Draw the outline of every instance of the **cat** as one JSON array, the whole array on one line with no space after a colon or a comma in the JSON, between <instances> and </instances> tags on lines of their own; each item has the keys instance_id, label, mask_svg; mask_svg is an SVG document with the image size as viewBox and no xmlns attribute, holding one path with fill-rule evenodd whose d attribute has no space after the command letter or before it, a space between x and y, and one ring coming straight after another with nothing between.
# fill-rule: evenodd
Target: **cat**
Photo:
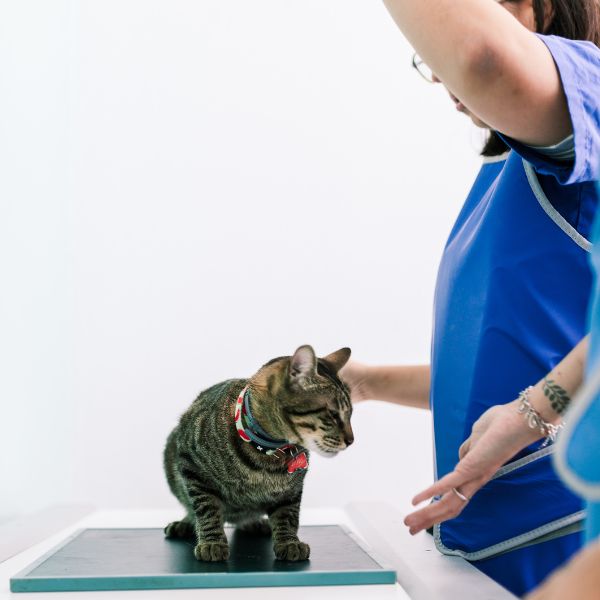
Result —
<instances>
[{"instance_id":1,"label":"cat","mask_svg":"<svg viewBox=\"0 0 600 600\"><path fill-rule=\"evenodd\" d=\"M229 547L224 531L224 522L231 523L239 529L260 534L271 534L275 557L280 560L298 561L309 559L310 547L298 538L299 514L304 478L308 469L309 449L329 458L352 444L354 439L350 421L352 410L348 386L336 375L350 357L350 348L344 348L319 359L310 345L303 345L291 356L278 357L266 363L249 379L231 379L202 391L168 437L164 453L164 468L170 489L187 511L183 520L170 523L164 529L167 538L195 538L194 556L200 561L220 561L229 559Z\"/></svg>"}]
</instances>

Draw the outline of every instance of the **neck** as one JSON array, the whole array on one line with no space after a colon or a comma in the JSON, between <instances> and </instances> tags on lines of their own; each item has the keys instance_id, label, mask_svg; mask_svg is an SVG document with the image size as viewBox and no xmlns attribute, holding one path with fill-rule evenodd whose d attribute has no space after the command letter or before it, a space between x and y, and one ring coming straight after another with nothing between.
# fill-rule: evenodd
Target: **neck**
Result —
<instances>
[{"instance_id":1,"label":"neck","mask_svg":"<svg viewBox=\"0 0 600 600\"><path fill-rule=\"evenodd\" d=\"M258 423L252 414L250 404L250 389L247 385L240 393L237 399L235 409L235 424L239 437L251 444L259 451L265 455L273 457L279 461L283 461L288 473L291 474L308 469L308 462L307 453L301 448L284 440L271 437Z\"/></svg>"},{"instance_id":2,"label":"neck","mask_svg":"<svg viewBox=\"0 0 600 600\"><path fill-rule=\"evenodd\" d=\"M252 399L249 386L246 386L239 395L237 404L236 415L236 427L242 438L245 439L242 432L253 442L265 448L274 449L287 445L288 441L284 439L275 437L268 433L261 425L257 418L256 410L253 411L251 404ZM254 407L256 409L256 403Z\"/></svg>"}]
</instances>

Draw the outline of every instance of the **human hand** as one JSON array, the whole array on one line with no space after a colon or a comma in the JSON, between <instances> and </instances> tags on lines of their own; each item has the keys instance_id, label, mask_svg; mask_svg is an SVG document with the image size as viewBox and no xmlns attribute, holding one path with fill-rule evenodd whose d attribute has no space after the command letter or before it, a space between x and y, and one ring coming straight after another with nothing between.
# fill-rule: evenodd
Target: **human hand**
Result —
<instances>
[{"instance_id":1,"label":"human hand","mask_svg":"<svg viewBox=\"0 0 600 600\"><path fill-rule=\"evenodd\" d=\"M529 428L524 418L517 410L517 400L508 404L492 406L474 423L470 437L459 447L459 461L454 470L420 493L412 500L413 505L436 496L440 496L439 500L408 515L404 521L412 535L435 524L458 516L470 498L486 483L491 479L498 469L518 452L540 437L539 431Z\"/></svg>"},{"instance_id":2,"label":"human hand","mask_svg":"<svg viewBox=\"0 0 600 600\"><path fill-rule=\"evenodd\" d=\"M351 360L339 371L338 375L343 382L347 384L350 389L351 396L351 400L353 404L369 399L367 391L367 365Z\"/></svg>"},{"instance_id":3,"label":"human hand","mask_svg":"<svg viewBox=\"0 0 600 600\"><path fill-rule=\"evenodd\" d=\"M563 600L567 598L575 598L579 600L597 600L600 594L600 542L595 542L577 553L571 561L564 567L556 571L545 580L541 585L526 596L526 600Z\"/></svg>"}]
</instances>

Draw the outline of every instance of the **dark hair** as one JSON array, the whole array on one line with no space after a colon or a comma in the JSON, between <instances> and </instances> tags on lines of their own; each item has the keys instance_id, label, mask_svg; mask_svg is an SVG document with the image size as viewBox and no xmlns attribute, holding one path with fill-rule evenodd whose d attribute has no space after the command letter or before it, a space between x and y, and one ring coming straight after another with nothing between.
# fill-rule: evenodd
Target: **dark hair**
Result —
<instances>
[{"instance_id":1,"label":"dark hair","mask_svg":"<svg viewBox=\"0 0 600 600\"><path fill-rule=\"evenodd\" d=\"M544 23L546 19L545 8L545 0L533 0L533 6L536 22L536 32L550 35L554 35L569 39L590 41L600 47L600 0L550 0L554 14L548 27L544 31ZM482 156L496 156L510 149L495 131L491 130L481 153ZM515 2L520 0L507 0Z\"/></svg>"}]
</instances>

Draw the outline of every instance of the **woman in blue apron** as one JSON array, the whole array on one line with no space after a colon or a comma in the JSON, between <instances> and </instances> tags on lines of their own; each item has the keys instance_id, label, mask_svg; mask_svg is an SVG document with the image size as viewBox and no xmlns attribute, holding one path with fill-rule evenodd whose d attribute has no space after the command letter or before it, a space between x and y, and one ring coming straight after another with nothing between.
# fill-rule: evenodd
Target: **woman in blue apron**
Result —
<instances>
[{"instance_id":1,"label":"woman in blue apron","mask_svg":"<svg viewBox=\"0 0 600 600\"><path fill-rule=\"evenodd\" d=\"M587 339L565 358L556 369L555 379L571 392L580 387L566 414L566 426L558 441L554 458L555 466L562 478L575 492L586 500L585 538L589 545L564 567L552 575L530 596L531 600L550 600L568 598L583 600L598 598L600 587L600 465L598 458L600 451L600 212L593 227L591 258L594 274L594 283L589 315L590 327L589 352L587 348ZM478 490L484 482L506 470L495 471L500 465L540 436L539 422L525 426L522 418L516 418L516 407L511 403L488 410L476 424L471 435L459 452L463 457L452 473L446 476L417 497L417 502L434 494L445 494L451 492L447 497L458 502L459 508L465 508L464 504L453 490L461 489L471 494ZM432 518L431 507L408 516L407 520L416 530L440 519ZM541 418L552 419L557 397L550 405L538 396L535 402ZM583 359L586 363L586 385L580 386L583 370ZM577 360L572 359L579 353Z\"/></svg>"},{"instance_id":2,"label":"woman in blue apron","mask_svg":"<svg viewBox=\"0 0 600 600\"><path fill-rule=\"evenodd\" d=\"M589 40L600 42L600 10L596 1L572 0L498 2L479 0L386 1L393 18L433 72L432 81L443 81L459 110L493 131L484 163L446 244L438 274L430 371L389 370L379 367L350 366L341 375L349 380L354 395L419 405L427 388L434 421L435 467L437 479L454 472L462 443L470 436L474 423L494 405L504 405L536 383L539 394L524 392L519 399L524 414L517 413L517 404L503 409L524 433L510 450L519 451L525 438L532 442L541 434L528 427L524 417L535 423L544 395L541 383L577 346L576 357L584 351L587 305L592 281L588 261L590 230L598 202L592 182L600 149L600 48ZM463 487L443 487L440 501L406 518L413 533L435 522L435 543L442 553L462 556L519 596L536 586L546 575L569 558L581 545L582 502L556 477L551 464L552 445L541 447L537 442L500 461L498 467L512 457L499 473ZM425 499L435 486L417 499Z\"/></svg>"}]
</instances>

